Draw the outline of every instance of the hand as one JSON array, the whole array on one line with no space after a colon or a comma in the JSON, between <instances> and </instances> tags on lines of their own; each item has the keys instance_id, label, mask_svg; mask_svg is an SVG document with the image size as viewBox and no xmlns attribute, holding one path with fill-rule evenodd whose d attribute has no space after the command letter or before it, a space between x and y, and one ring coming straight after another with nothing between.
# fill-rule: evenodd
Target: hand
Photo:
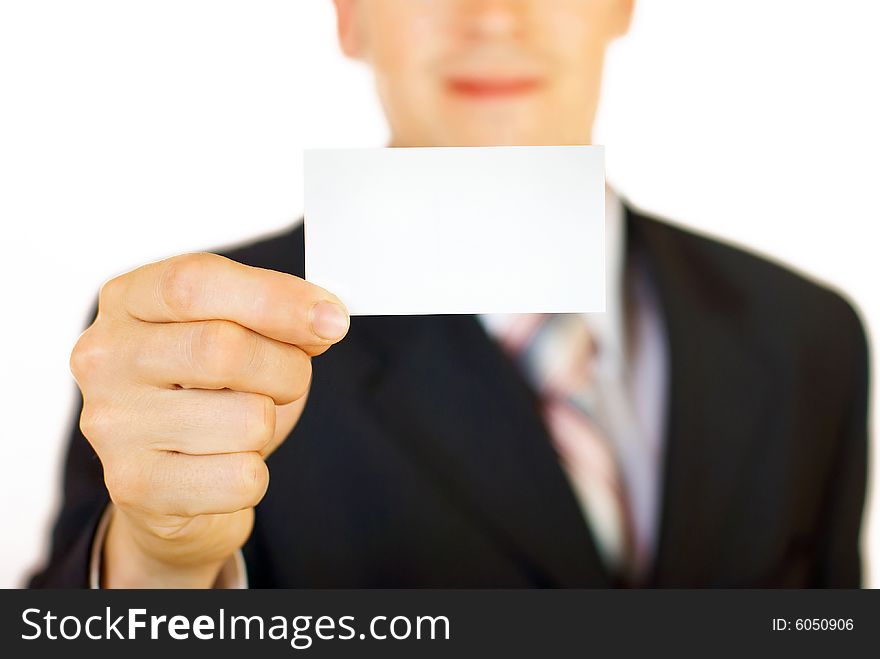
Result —
<instances>
[{"instance_id":1,"label":"hand","mask_svg":"<svg viewBox=\"0 0 880 659\"><path fill-rule=\"evenodd\" d=\"M255 507L265 494L270 479L264 459L287 437L303 411L311 378L311 358L324 352L348 332L348 314L336 296L297 277L247 266L213 254L191 254L149 264L105 283L100 292L97 318L79 339L71 356L71 369L84 397L80 427L102 461L106 486L115 505L104 545L103 587L210 587L223 564L245 542L252 529Z\"/></svg>"}]
</instances>

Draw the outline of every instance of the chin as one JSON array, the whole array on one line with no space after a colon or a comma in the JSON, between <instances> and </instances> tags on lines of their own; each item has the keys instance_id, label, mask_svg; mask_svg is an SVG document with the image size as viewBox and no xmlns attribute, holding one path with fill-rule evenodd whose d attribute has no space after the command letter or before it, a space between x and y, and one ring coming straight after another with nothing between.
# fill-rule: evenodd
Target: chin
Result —
<instances>
[{"instance_id":1,"label":"chin","mask_svg":"<svg viewBox=\"0 0 880 659\"><path fill-rule=\"evenodd\" d=\"M484 131L469 131L444 140L446 146L534 146L567 144L572 142L561 140L555 136L529 131L500 131L491 129Z\"/></svg>"},{"instance_id":2,"label":"chin","mask_svg":"<svg viewBox=\"0 0 880 659\"><path fill-rule=\"evenodd\" d=\"M468 116L455 118L459 120L445 123L446 129L440 133L448 146L529 146L583 144L588 144L590 131L585 126L576 131L574 126L563 126L558 120L558 115L554 114L548 117L543 113L536 117L534 113L509 114L482 112L473 112Z\"/></svg>"},{"instance_id":3,"label":"chin","mask_svg":"<svg viewBox=\"0 0 880 659\"><path fill-rule=\"evenodd\" d=\"M530 122L508 122L496 121L482 121L450 122L445 129L438 135L445 146L508 146L554 144L556 138L545 130L539 130Z\"/></svg>"}]
</instances>

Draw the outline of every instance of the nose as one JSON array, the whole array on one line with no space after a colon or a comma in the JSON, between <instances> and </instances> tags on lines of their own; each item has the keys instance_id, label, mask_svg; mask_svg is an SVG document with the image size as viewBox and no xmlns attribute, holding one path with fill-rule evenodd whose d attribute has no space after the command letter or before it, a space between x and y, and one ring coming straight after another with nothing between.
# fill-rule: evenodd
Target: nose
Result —
<instances>
[{"instance_id":1,"label":"nose","mask_svg":"<svg viewBox=\"0 0 880 659\"><path fill-rule=\"evenodd\" d=\"M518 36L523 28L524 9L522 0L461 0L462 16L465 33L472 38L508 38Z\"/></svg>"}]
</instances>

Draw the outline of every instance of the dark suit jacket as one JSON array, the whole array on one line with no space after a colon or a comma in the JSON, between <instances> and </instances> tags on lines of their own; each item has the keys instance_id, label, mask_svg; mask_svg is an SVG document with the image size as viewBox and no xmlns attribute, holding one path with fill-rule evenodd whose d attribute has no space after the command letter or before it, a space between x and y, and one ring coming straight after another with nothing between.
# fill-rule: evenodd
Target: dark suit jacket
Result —
<instances>
[{"instance_id":1,"label":"dark suit jacket","mask_svg":"<svg viewBox=\"0 0 880 659\"><path fill-rule=\"evenodd\" d=\"M621 584L602 567L586 523L558 463L528 387L472 315L471 316L355 317L347 339L314 361L312 388L307 408L292 436L269 460L271 483L244 551L251 587L606 587ZM868 358L865 334L853 308L838 295L760 258L646 217L627 208L628 256L642 258L656 287L666 320L670 370L661 525L656 565L647 585L661 587L747 586L852 587L860 584L859 534L866 480ZM32 586L86 587L89 546L101 511L108 502L99 461L78 429L73 428L66 462L63 506L54 529L51 558ZM243 263L303 275L303 232L301 226L279 236L231 251L228 255Z\"/></svg>"}]
</instances>

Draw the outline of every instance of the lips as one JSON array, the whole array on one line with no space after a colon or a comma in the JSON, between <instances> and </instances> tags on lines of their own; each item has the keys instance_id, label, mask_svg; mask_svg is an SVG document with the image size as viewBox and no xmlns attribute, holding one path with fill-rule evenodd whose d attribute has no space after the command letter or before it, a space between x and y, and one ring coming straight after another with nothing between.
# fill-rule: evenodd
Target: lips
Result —
<instances>
[{"instance_id":1,"label":"lips","mask_svg":"<svg viewBox=\"0 0 880 659\"><path fill-rule=\"evenodd\" d=\"M474 99L501 99L521 96L535 92L540 86L540 80L535 77L453 77L448 79L447 84L449 91L456 95Z\"/></svg>"}]
</instances>

